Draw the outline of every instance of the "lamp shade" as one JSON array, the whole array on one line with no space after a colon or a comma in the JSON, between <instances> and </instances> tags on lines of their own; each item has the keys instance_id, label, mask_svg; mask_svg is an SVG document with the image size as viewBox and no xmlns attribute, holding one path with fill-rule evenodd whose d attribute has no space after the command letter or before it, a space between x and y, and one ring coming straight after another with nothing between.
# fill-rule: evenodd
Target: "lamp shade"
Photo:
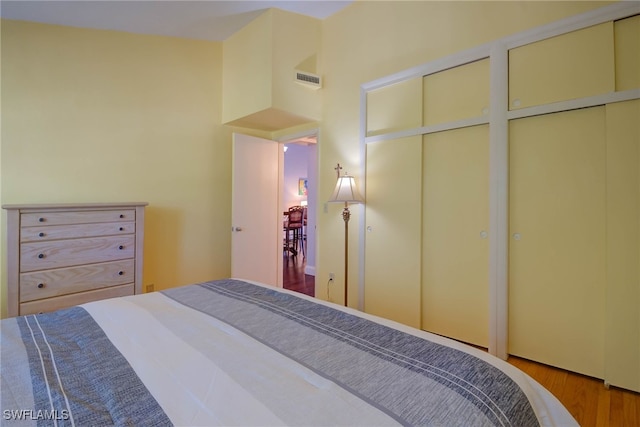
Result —
<instances>
[{"instance_id":1,"label":"lamp shade","mask_svg":"<svg viewBox=\"0 0 640 427\"><path fill-rule=\"evenodd\" d=\"M358 191L356 187L355 180L353 176L344 175L339 177L337 181L336 186L332 195L328 202L360 203L364 203L364 200Z\"/></svg>"}]
</instances>

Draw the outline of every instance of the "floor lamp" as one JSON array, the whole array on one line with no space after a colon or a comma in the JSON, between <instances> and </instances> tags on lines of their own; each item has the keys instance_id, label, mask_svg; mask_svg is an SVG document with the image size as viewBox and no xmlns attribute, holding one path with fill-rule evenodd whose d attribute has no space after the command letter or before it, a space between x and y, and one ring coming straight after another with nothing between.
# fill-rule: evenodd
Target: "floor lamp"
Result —
<instances>
[{"instance_id":1,"label":"floor lamp","mask_svg":"<svg viewBox=\"0 0 640 427\"><path fill-rule=\"evenodd\" d=\"M347 174L341 176L340 171L342 168L338 162L336 169L338 176L336 186L329 202L335 202L344 203L344 208L342 214L345 226L345 250L344 254L345 258L344 289L344 305L348 307L348 224L350 216L349 204L364 203L364 200L357 190L354 177Z\"/></svg>"}]
</instances>

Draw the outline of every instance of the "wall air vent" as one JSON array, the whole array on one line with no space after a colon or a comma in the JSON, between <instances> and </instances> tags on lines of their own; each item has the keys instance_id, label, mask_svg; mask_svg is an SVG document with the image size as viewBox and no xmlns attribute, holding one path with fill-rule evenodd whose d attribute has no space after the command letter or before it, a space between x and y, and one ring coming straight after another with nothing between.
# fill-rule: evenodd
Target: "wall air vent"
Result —
<instances>
[{"instance_id":1,"label":"wall air vent","mask_svg":"<svg viewBox=\"0 0 640 427\"><path fill-rule=\"evenodd\" d=\"M322 87L321 77L317 75L311 73L299 71L296 70L294 76L295 74L295 80L299 83L303 84L309 87L314 89L318 89Z\"/></svg>"}]
</instances>

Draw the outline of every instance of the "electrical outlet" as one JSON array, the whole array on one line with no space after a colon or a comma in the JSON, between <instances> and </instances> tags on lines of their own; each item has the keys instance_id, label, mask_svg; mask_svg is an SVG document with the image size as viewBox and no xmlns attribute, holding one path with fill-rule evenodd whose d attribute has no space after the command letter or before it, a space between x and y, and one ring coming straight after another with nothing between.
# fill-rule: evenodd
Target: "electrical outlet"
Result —
<instances>
[{"instance_id":1,"label":"electrical outlet","mask_svg":"<svg viewBox=\"0 0 640 427\"><path fill-rule=\"evenodd\" d=\"M154 284L150 284L146 285L146 292L153 292L154 290Z\"/></svg>"},{"instance_id":2,"label":"electrical outlet","mask_svg":"<svg viewBox=\"0 0 640 427\"><path fill-rule=\"evenodd\" d=\"M329 280L332 281L335 279L335 274L333 273L329 273Z\"/></svg>"}]
</instances>

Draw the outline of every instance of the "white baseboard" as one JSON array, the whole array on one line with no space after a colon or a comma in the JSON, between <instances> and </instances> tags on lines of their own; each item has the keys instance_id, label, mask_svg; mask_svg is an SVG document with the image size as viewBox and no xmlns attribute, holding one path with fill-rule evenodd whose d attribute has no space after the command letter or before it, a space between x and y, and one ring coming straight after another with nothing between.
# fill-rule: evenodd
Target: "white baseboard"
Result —
<instances>
[{"instance_id":1,"label":"white baseboard","mask_svg":"<svg viewBox=\"0 0 640 427\"><path fill-rule=\"evenodd\" d=\"M311 266L307 265L305 267L305 274L315 276L315 266Z\"/></svg>"}]
</instances>

